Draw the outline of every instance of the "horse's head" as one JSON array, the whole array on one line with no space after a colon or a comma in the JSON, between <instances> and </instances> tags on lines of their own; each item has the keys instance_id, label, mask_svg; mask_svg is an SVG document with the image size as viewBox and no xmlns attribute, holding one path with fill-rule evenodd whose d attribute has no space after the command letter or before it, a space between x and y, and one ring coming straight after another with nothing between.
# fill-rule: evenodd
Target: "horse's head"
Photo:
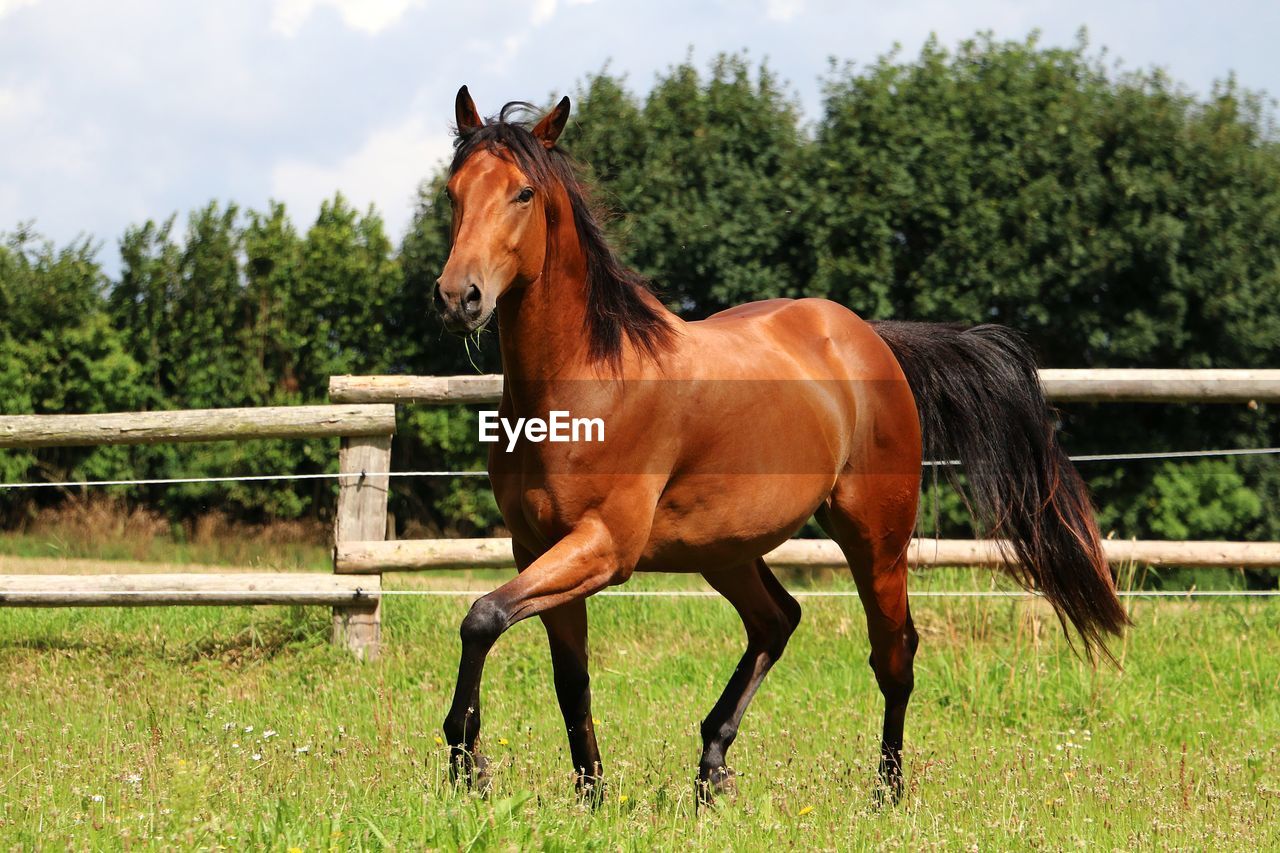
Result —
<instances>
[{"instance_id":1,"label":"horse's head","mask_svg":"<svg viewBox=\"0 0 1280 853\"><path fill-rule=\"evenodd\" d=\"M457 143L446 191L452 207L452 247L433 298L448 330L466 334L484 326L491 317L499 298L508 291L532 283L542 272L547 253L548 193L558 187L550 168L548 154L566 124L570 105L567 97L530 129L504 118L513 105L504 108L501 119L486 124L481 118L465 85L456 98Z\"/></svg>"}]
</instances>

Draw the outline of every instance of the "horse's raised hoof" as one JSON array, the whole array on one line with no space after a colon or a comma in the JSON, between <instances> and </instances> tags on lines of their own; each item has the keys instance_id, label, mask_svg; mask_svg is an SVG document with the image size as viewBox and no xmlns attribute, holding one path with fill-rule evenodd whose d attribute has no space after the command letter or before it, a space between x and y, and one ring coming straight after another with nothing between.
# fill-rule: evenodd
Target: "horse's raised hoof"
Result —
<instances>
[{"instance_id":1,"label":"horse's raised hoof","mask_svg":"<svg viewBox=\"0 0 1280 853\"><path fill-rule=\"evenodd\" d=\"M462 784L470 791L474 791L487 796L491 787L491 777L489 771L489 761L485 756L477 751L469 751L461 747L453 747L451 751L451 760L450 765L451 779L455 786Z\"/></svg>"},{"instance_id":2,"label":"horse's raised hoof","mask_svg":"<svg viewBox=\"0 0 1280 853\"><path fill-rule=\"evenodd\" d=\"M737 794L735 778L736 773L725 765L707 770L701 770L696 784L697 792L697 804L702 807L712 806L718 797L725 796L731 797Z\"/></svg>"},{"instance_id":3,"label":"horse's raised hoof","mask_svg":"<svg viewBox=\"0 0 1280 853\"><path fill-rule=\"evenodd\" d=\"M599 808L605 802L606 790L606 783L601 777L578 774L575 779L575 790L579 801L594 810Z\"/></svg>"}]
</instances>

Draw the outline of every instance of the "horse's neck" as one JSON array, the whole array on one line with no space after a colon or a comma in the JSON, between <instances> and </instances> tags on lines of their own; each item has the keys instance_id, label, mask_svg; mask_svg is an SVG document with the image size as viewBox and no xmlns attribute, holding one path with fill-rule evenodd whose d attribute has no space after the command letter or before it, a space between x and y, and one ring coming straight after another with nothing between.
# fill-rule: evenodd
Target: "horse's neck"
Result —
<instances>
[{"instance_id":1,"label":"horse's neck","mask_svg":"<svg viewBox=\"0 0 1280 853\"><path fill-rule=\"evenodd\" d=\"M586 263L571 216L561 216L549 243L544 269L538 279L501 300L498 305L500 343L504 373L510 380L547 381L563 378L579 378L590 373L586 336Z\"/></svg>"}]
</instances>

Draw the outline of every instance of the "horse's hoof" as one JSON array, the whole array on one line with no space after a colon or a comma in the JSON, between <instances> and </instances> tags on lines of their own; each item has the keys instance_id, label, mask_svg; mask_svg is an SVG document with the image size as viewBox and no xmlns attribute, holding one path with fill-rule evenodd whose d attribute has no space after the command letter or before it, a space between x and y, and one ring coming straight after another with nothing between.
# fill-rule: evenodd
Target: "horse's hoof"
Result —
<instances>
[{"instance_id":1,"label":"horse's hoof","mask_svg":"<svg viewBox=\"0 0 1280 853\"><path fill-rule=\"evenodd\" d=\"M580 802L587 805L592 809L597 809L604 803L607 790L605 782L601 777L578 775L575 780L575 791Z\"/></svg>"},{"instance_id":2,"label":"horse's hoof","mask_svg":"<svg viewBox=\"0 0 1280 853\"><path fill-rule=\"evenodd\" d=\"M904 786L901 775L894 775L889 777L882 777L878 779L873 792L874 807L880 808L897 806L903 798Z\"/></svg>"},{"instance_id":3,"label":"horse's hoof","mask_svg":"<svg viewBox=\"0 0 1280 853\"><path fill-rule=\"evenodd\" d=\"M490 762L484 755L477 753L474 757L474 766L470 789L484 796L488 796L492 786L492 777L490 771Z\"/></svg>"},{"instance_id":4,"label":"horse's hoof","mask_svg":"<svg viewBox=\"0 0 1280 853\"><path fill-rule=\"evenodd\" d=\"M874 795L876 807L896 806L903 798L904 784L901 755L900 751L884 747L878 770L878 781Z\"/></svg>"},{"instance_id":5,"label":"horse's hoof","mask_svg":"<svg viewBox=\"0 0 1280 853\"><path fill-rule=\"evenodd\" d=\"M718 797L725 796L731 797L737 794L735 778L736 773L725 765L707 770L703 770L700 774L697 783L697 802L699 806L712 806Z\"/></svg>"},{"instance_id":6,"label":"horse's hoof","mask_svg":"<svg viewBox=\"0 0 1280 853\"><path fill-rule=\"evenodd\" d=\"M455 786L461 784L465 785L466 789L487 795L492 782L489 770L489 760L480 752L469 752L464 748L456 747L451 750L451 779Z\"/></svg>"}]
</instances>

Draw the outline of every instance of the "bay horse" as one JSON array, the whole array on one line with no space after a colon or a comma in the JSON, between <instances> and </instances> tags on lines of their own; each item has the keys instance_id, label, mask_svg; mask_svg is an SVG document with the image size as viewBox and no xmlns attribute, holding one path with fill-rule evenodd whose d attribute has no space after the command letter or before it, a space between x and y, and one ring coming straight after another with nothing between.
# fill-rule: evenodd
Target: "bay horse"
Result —
<instances>
[{"instance_id":1,"label":"bay horse","mask_svg":"<svg viewBox=\"0 0 1280 853\"><path fill-rule=\"evenodd\" d=\"M746 630L746 651L701 727L702 750L697 777L701 803L731 784L726 755L749 703L801 620L801 608L761 559L814 516L846 556L867 616L871 665L885 704L879 772L883 792L901 797L903 729L918 642L907 602L908 548L916 523L923 456L962 461L970 507L985 531L1007 543L1010 569L1023 584L1041 592L1078 635L1091 660L1127 622L1103 554L1086 487L1061 448L1028 345L1005 327L868 321L825 299L776 299L742 305L690 323L667 310L641 276L621 263L603 233L600 219L570 157L556 145L570 113L568 97L535 123L518 120L533 108L516 102L485 122L464 85L456 97L456 141L446 189L452 208L451 249L433 298L448 330L473 334L497 314L505 387L498 412L502 418L543 417L556 410L601 417L607 427L604 443L520 441L513 450L493 444L488 465L492 487L512 540L518 575L475 601L461 624L461 656L456 689L443 726L455 779L487 783L487 763L479 751L481 669L494 642L513 624L536 615L544 623L578 791L599 801L603 769L592 721L585 598L640 571L698 572L737 609Z\"/></svg>"}]
</instances>

